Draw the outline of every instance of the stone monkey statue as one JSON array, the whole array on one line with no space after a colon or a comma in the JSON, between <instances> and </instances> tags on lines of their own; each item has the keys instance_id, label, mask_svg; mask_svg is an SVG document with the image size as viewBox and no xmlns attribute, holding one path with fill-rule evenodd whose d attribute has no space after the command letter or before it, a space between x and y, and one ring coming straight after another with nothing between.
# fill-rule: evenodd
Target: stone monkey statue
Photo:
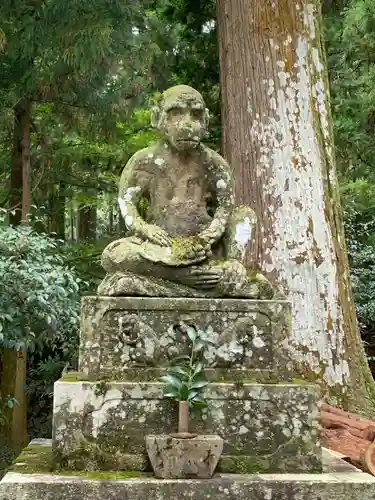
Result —
<instances>
[{"instance_id":1,"label":"stone monkey statue","mask_svg":"<svg viewBox=\"0 0 375 500\"><path fill-rule=\"evenodd\" d=\"M180 85L169 89L162 94L158 106L152 110L152 125L162 133L163 140L136 153L129 161L122 172L119 189L119 204L129 235L108 245L102 254L102 265L108 274L97 290L100 295L118 296L123 295L185 297L240 297L255 298L272 296L272 290L267 280L261 275L249 274L240 261L250 240L253 227L256 221L254 212L248 207L234 208L234 193L232 172L228 164L219 154L202 144L208 126L209 116L202 95L191 87Z\"/></svg>"}]
</instances>

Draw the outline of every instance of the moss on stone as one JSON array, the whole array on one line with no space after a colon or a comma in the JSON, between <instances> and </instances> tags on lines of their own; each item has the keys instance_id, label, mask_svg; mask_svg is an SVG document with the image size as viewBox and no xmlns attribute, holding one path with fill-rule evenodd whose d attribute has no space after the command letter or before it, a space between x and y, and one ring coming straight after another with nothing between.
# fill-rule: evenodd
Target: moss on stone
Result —
<instances>
[{"instance_id":1,"label":"moss on stone","mask_svg":"<svg viewBox=\"0 0 375 500\"><path fill-rule=\"evenodd\" d=\"M195 236L189 236L185 237L181 237L173 238L171 244L173 255L177 260L183 260L193 253L196 247L201 244L199 238Z\"/></svg>"},{"instance_id":2,"label":"moss on stone","mask_svg":"<svg viewBox=\"0 0 375 500\"><path fill-rule=\"evenodd\" d=\"M268 457L262 457L239 455L237 456L232 455L221 457L219 464L219 471L221 472L239 474L247 474L264 473L269 472L270 467L270 463Z\"/></svg>"},{"instance_id":3,"label":"moss on stone","mask_svg":"<svg viewBox=\"0 0 375 500\"><path fill-rule=\"evenodd\" d=\"M148 210L149 210L150 203L149 199L145 197L141 197L141 198L139 201L137 208L139 213L141 217L145 220L147 219Z\"/></svg>"},{"instance_id":4,"label":"moss on stone","mask_svg":"<svg viewBox=\"0 0 375 500\"><path fill-rule=\"evenodd\" d=\"M293 378L292 381L293 384L298 385L312 385L312 383L306 380L299 378Z\"/></svg>"},{"instance_id":5,"label":"moss on stone","mask_svg":"<svg viewBox=\"0 0 375 500\"><path fill-rule=\"evenodd\" d=\"M22 451L20 455L16 458L11 467L11 470L24 473L33 473L40 472L47 473L53 471L52 450L49 446L37 445L29 445Z\"/></svg>"},{"instance_id":6,"label":"moss on stone","mask_svg":"<svg viewBox=\"0 0 375 500\"><path fill-rule=\"evenodd\" d=\"M40 445L31 445L25 448L10 468L10 471L25 474L47 474L63 476L77 476L89 479L106 480L122 480L146 475L145 473L135 470L120 470L106 471L94 470L86 471L60 468L54 464L52 449L50 446Z\"/></svg>"},{"instance_id":7,"label":"moss on stone","mask_svg":"<svg viewBox=\"0 0 375 500\"><path fill-rule=\"evenodd\" d=\"M59 381L64 382L75 382L88 381L89 379L88 375L82 372L78 372L72 371L73 372L69 372L63 373Z\"/></svg>"},{"instance_id":8,"label":"moss on stone","mask_svg":"<svg viewBox=\"0 0 375 500\"><path fill-rule=\"evenodd\" d=\"M208 380L212 383L232 383L236 385L251 384L251 383L258 384L272 385L277 384L312 385L319 381L319 377L309 380L299 377L293 378L288 381L280 379L270 372L265 372L261 373L249 370L248 371L232 369L223 369L219 368L211 369L205 369ZM95 383L95 390L98 395L104 394L109 390L111 382L122 382L124 379L124 373L118 373L114 372L111 376L105 377L101 377L100 380L96 380L91 377L80 378L81 374L77 372L76 376L64 376L58 381L63 382L88 382ZM154 383L159 383L161 376L165 375L168 367L149 368L141 372L136 369L130 369L126 370L126 382Z\"/></svg>"},{"instance_id":9,"label":"moss on stone","mask_svg":"<svg viewBox=\"0 0 375 500\"><path fill-rule=\"evenodd\" d=\"M132 478L139 477L145 474L138 471L109 471L105 472L97 471L93 471L89 472L82 473L89 479L112 480L120 480Z\"/></svg>"},{"instance_id":10,"label":"moss on stone","mask_svg":"<svg viewBox=\"0 0 375 500\"><path fill-rule=\"evenodd\" d=\"M110 387L110 383L104 380L101 380L95 384L94 391L95 396L105 396L108 391Z\"/></svg>"}]
</instances>

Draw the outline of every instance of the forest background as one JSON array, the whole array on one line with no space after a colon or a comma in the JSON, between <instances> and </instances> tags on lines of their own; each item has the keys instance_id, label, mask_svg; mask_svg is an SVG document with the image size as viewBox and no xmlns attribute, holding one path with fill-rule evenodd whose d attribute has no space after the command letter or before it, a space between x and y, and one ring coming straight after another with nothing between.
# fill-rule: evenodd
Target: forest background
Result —
<instances>
[{"instance_id":1,"label":"forest background","mask_svg":"<svg viewBox=\"0 0 375 500\"><path fill-rule=\"evenodd\" d=\"M27 429L29 437L50 437L53 384L63 370L76 368L77 359L80 295L95 290L103 275L99 256L106 244L126 231L117 206L117 183L122 168L135 151L148 145L157 136L150 126L149 107L164 88L179 83L191 84L202 92L212 115L208 144L219 152L221 148L219 64L214 1L140 0L129 2L98 0L2 0L0 11L0 316L1 373L0 427L6 427L7 412L16 403L8 389L10 380L25 376L28 410ZM324 36L327 50L338 169L346 234L356 306L362 337L373 373L375 368L375 84L375 0L324 1ZM13 452L4 439L0 451L0 469L8 462ZM26 373L19 373L24 364Z\"/></svg>"}]
</instances>

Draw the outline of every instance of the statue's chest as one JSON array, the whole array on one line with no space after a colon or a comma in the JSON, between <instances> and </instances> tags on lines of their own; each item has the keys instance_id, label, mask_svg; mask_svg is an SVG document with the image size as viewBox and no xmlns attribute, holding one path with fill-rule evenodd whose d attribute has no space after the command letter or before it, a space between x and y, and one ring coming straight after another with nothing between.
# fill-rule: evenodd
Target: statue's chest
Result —
<instances>
[{"instance_id":1,"label":"statue's chest","mask_svg":"<svg viewBox=\"0 0 375 500\"><path fill-rule=\"evenodd\" d=\"M175 203L187 201L195 202L199 204L204 202L206 189L205 185L204 170L201 165L194 162L183 164L178 164L174 161L166 162L163 166L153 180L153 196L163 202L168 202Z\"/></svg>"},{"instance_id":2,"label":"statue's chest","mask_svg":"<svg viewBox=\"0 0 375 500\"><path fill-rule=\"evenodd\" d=\"M165 162L162 169L159 170L152 180L151 197L152 214L150 214L150 220L161 227L173 236L181 235L196 234L210 219L207 213L206 206L206 183L202 166L193 162L186 164L177 164L172 161L169 163Z\"/></svg>"}]
</instances>

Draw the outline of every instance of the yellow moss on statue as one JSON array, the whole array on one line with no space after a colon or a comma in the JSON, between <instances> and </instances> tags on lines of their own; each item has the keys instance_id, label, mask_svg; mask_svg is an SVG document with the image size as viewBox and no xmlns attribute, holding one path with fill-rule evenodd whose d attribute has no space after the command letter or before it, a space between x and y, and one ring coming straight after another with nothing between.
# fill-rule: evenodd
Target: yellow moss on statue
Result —
<instances>
[{"instance_id":1,"label":"yellow moss on statue","mask_svg":"<svg viewBox=\"0 0 375 500\"><path fill-rule=\"evenodd\" d=\"M195 236L189 236L187 237L179 237L172 239L172 244L171 244L173 255L177 260L183 260L192 253L193 253L195 248L199 245L201 245L199 238Z\"/></svg>"}]
</instances>

